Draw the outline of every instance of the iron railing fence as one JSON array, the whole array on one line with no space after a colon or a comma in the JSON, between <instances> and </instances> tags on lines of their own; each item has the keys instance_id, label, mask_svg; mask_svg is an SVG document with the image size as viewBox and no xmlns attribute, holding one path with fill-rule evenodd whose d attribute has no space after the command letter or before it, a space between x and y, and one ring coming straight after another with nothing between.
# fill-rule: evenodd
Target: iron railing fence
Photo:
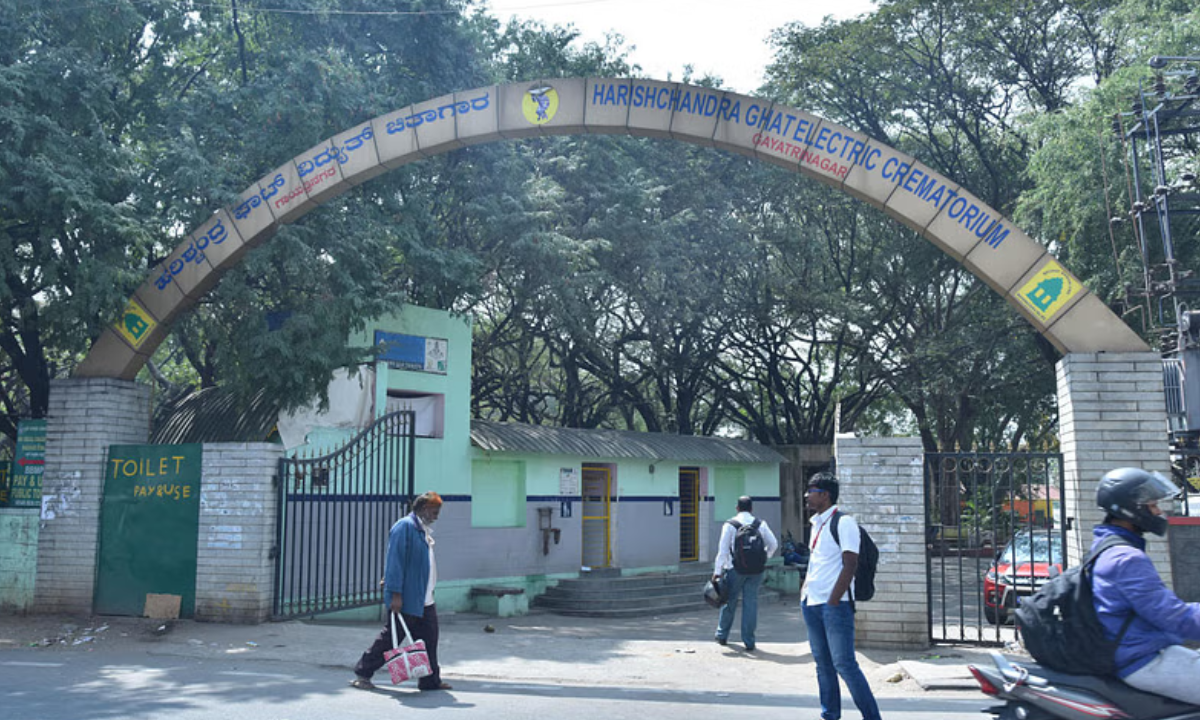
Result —
<instances>
[{"instance_id":1,"label":"iron railing fence","mask_svg":"<svg viewBox=\"0 0 1200 720\"><path fill-rule=\"evenodd\" d=\"M1063 481L1062 455L1053 453L929 453L925 454L926 552L929 633L932 642L1002 645L1016 638L1012 625L1013 612L1021 598L1029 595L1053 574L1066 566L1066 525L1062 513Z\"/></svg>"},{"instance_id":2,"label":"iron railing fence","mask_svg":"<svg viewBox=\"0 0 1200 720\"><path fill-rule=\"evenodd\" d=\"M382 603L380 580L383 573L388 532L393 522L408 513L414 493L415 413L406 409L385 415L333 453L316 457L289 457L280 461L273 616L280 619L308 616Z\"/></svg>"}]
</instances>

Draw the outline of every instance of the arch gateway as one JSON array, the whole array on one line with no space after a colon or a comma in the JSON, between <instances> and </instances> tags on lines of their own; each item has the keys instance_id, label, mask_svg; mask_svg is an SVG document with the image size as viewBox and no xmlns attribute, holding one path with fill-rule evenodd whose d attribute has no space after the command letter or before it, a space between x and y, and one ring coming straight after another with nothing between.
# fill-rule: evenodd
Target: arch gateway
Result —
<instances>
[{"instance_id":1,"label":"arch gateway","mask_svg":"<svg viewBox=\"0 0 1200 720\"><path fill-rule=\"evenodd\" d=\"M814 115L767 100L685 84L618 78L567 78L488 86L451 94L406 107L349 128L289 160L247 188L236 205L218 210L153 270L128 303L116 325L104 331L76 372L76 376L132 379L167 335L170 325L199 300L250 249L267 241L281 225L292 223L321 204L390 169L468 145L534 136L596 133L672 139L731 151L792 170L837 188L881 210L921 234L994 289L1061 352L1146 352L1148 346L1038 243L959 184L889 146Z\"/></svg>"},{"instance_id":2,"label":"arch gateway","mask_svg":"<svg viewBox=\"0 0 1200 720\"><path fill-rule=\"evenodd\" d=\"M46 612L91 610L96 525L106 452L110 444L146 442L148 393L132 381L177 321L254 247L323 203L388 170L467 145L545 135L598 133L670 139L726 150L792 170L839 189L881 210L928 239L997 292L1064 355L1057 368L1061 447L1066 485L1063 513L1074 520L1067 551L1073 563L1081 556L1100 511L1091 502L1098 476L1115 465L1137 465L1164 472L1169 469L1160 357L1043 247L961 185L883 143L806 112L755 97L684 84L625 78L554 78L454 92L355 125L287 161L248 187L234 205L219 209L181 242L132 295L118 322L103 332L71 379L57 381L52 389L43 492L62 512L43 522L37 549L37 606ZM860 638L865 644L911 647L927 646L927 601L911 581L925 574L920 440L841 437L835 442L845 501L870 526L883 551L880 596L896 593L897 602L865 604L860 615ZM237 584L257 599L264 588L248 581Z\"/></svg>"}]
</instances>

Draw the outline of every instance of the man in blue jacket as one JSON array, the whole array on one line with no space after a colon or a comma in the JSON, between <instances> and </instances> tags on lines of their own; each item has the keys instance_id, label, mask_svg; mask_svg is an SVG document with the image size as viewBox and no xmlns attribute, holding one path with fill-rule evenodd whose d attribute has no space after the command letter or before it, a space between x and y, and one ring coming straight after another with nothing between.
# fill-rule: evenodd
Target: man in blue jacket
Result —
<instances>
[{"instance_id":1,"label":"man in blue jacket","mask_svg":"<svg viewBox=\"0 0 1200 720\"><path fill-rule=\"evenodd\" d=\"M1120 468L1109 472L1101 480L1097 494L1097 503L1106 513L1104 523L1094 527L1093 550L1110 535L1119 535L1127 544L1107 549L1096 562L1093 572L1093 596L1097 612L1109 638L1115 640L1128 620L1128 627L1121 639L1115 658L1119 677L1132 687L1200 706L1200 654L1181 645L1186 640L1200 640L1200 604L1183 602L1163 583L1146 552L1145 532L1165 536L1168 523L1158 503L1176 496L1180 490L1162 475L1135 468Z\"/></svg>"},{"instance_id":2,"label":"man in blue jacket","mask_svg":"<svg viewBox=\"0 0 1200 720\"><path fill-rule=\"evenodd\" d=\"M448 690L452 687L441 680L437 651L438 643L438 624L434 595L437 576L432 528L439 516L443 502L436 492L425 492L414 500L411 513L398 521L391 527L385 560L384 595L391 613L401 614L415 640L424 640L432 671L431 675L418 679L419 690ZM393 647L390 617L381 633L355 666L355 678L350 685L360 689L374 689L371 678L385 663L384 653Z\"/></svg>"}]
</instances>

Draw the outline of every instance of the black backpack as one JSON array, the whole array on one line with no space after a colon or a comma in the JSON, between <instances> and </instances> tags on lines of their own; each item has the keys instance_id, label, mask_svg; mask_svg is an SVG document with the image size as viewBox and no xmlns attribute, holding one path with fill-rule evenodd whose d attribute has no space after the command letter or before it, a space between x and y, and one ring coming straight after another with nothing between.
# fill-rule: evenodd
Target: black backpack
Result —
<instances>
[{"instance_id":1,"label":"black backpack","mask_svg":"<svg viewBox=\"0 0 1200 720\"><path fill-rule=\"evenodd\" d=\"M851 597L851 602L872 600L875 593L875 587L874 580L878 564L879 554L878 547L865 529L859 524L860 540L860 547L858 555L858 560ZM831 519L831 531L834 541L840 546L838 527L842 513L835 511Z\"/></svg>"},{"instance_id":2,"label":"black backpack","mask_svg":"<svg viewBox=\"0 0 1200 720\"><path fill-rule=\"evenodd\" d=\"M759 530L762 520L756 518L750 525L744 525L733 519L728 521L734 528L736 532L733 544L733 568L740 575L754 575L761 574L766 567L767 554L764 541Z\"/></svg>"},{"instance_id":3,"label":"black backpack","mask_svg":"<svg viewBox=\"0 0 1200 720\"><path fill-rule=\"evenodd\" d=\"M1115 653L1134 616L1130 614L1122 626L1115 640L1108 640L1095 609L1092 584L1094 563L1104 551L1117 545L1130 545L1124 538L1114 535L1107 538L1078 566L1070 568L1048 581L1031 596L1021 600L1015 612L1016 623L1024 646L1038 663L1051 669L1070 674L1091 675L1114 675L1116 671Z\"/></svg>"}]
</instances>

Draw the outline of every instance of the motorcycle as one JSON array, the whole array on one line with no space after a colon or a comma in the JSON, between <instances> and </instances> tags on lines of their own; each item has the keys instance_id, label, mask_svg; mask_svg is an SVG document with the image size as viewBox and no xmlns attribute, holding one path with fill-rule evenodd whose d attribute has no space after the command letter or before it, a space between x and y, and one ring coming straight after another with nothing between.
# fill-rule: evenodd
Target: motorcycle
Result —
<instances>
[{"instance_id":1,"label":"motorcycle","mask_svg":"<svg viewBox=\"0 0 1200 720\"><path fill-rule=\"evenodd\" d=\"M1033 663L1013 663L997 652L992 652L994 668L969 666L970 671L984 693L1006 703L985 710L1000 720L1093 720L1097 718L1116 720L1200 720L1200 706L1195 706L1137 690L1114 678L1068 674L1050 670Z\"/></svg>"},{"instance_id":2,"label":"motorcycle","mask_svg":"<svg viewBox=\"0 0 1200 720\"><path fill-rule=\"evenodd\" d=\"M781 555L784 559L784 565L807 565L808 557L808 548L803 546L798 546L790 530L786 532L784 541L781 545Z\"/></svg>"}]
</instances>

